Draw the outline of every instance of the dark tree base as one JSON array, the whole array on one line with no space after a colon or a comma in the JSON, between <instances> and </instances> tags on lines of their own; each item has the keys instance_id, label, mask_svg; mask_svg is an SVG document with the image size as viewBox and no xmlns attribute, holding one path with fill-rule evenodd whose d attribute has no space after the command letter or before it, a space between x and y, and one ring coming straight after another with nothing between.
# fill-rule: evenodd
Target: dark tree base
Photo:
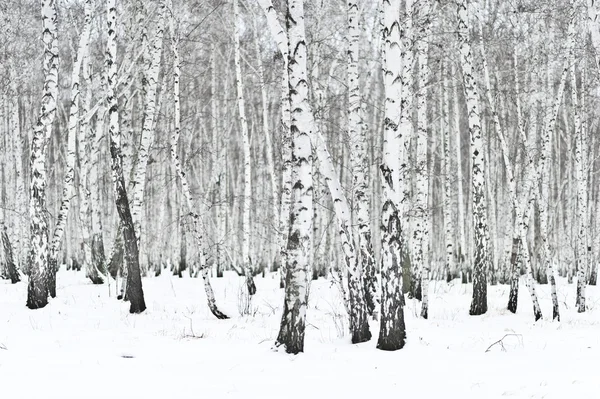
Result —
<instances>
[{"instance_id":1,"label":"dark tree base","mask_svg":"<svg viewBox=\"0 0 600 399\"><path fill-rule=\"evenodd\" d=\"M28 285L28 294L26 306L31 310L43 308L48 304L48 293L42 282L39 287L35 287L31 277Z\"/></svg>"},{"instance_id":2,"label":"dark tree base","mask_svg":"<svg viewBox=\"0 0 600 399\"><path fill-rule=\"evenodd\" d=\"M518 301L518 284L514 289L512 285L511 287L507 309L512 313L516 313L517 309Z\"/></svg>"},{"instance_id":3,"label":"dark tree base","mask_svg":"<svg viewBox=\"0 0 600 399\"><path fill-rule=\"evenodd\" d=\"M246 279L246 283L249 295L252 296L256 294L256 286L254 280L252 276L247 276Z\"/></svg>"},{"instance_id":4,"label":"dark tree base","mask_svg":"<svg viewBox=\"0 0 600 399\"><path fill-rule=\"evenodd\" d=\"M402 349L405 345L405 333L396 333L396 334L385 337L380 336L376 348L385 351L394 351Z\"/></svg>"}]
</instances>

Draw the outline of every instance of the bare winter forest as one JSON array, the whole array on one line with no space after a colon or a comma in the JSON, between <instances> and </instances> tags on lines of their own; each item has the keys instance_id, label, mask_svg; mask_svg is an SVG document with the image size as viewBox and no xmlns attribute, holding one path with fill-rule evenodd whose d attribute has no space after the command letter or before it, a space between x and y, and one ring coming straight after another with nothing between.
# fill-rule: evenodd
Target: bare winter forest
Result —
<instances>
[{"instance_id":1,"label":"bare winter forest","mask_svg":"<svg viewBox=\"0 0 600 399\"><path fill-rule=\"evenodd\" d=\"M596 289L600 249L600 4L593 0L0 0L0 397L88 397L270 397L289 389L288 397L327 397L399 393L417 397L597 397L600 387L589 363L600 356L600 289ZM187 379L202 374L197 386L188 380L174 388L151 379L138 386L110 386L113 374L122 379L129 373ZM338 377L383 382L374 387L338 386ZM24 386L33 366L48 369L40 384ZM95 377L110 384L90 393ZM62 384L74 372L80 384ZM317 379L292 389L297 379ZM273 374L274 385L260 385ZM441 384L427 387L428 377Z\"/></svg>"}]
</instances>

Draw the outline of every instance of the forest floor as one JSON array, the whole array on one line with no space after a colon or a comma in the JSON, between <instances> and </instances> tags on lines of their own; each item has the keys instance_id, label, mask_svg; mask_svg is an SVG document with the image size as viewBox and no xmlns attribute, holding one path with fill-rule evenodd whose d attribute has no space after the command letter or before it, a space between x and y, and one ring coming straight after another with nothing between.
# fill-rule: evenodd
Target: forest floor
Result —
<instances>
[{"instance_id":1,"label":"forest floor","mask_svg":"<svg viewBox=\"0 0 600 399\"><path fill-rule=\"evenodd\" d=\"M32 311L26 308L26 283L12 285L0 280L0 398L20 398L164 398L348 398L404 397L415 398L600 398L600 380L597 369L600 359L600 289L588 287L588 312L579 315L575 309L575 286L559 280L561 323L551 321L551 302L548 285L537 286L545 318L534 324L531 302L525 287L521 285L518 312L514 315L506 311L509 286L489 287L488 313L477 318L468 315L472 286L458 283L431 282L430 320L418 319L419 303L410 299L405 309L408 339L405 349L393 353L376 350L378 326L374 321L370 327L374 337L369 343L350 345L345 312L336 286L325 280L312 281L310 292L305 352L297 357L271 350L280 324L282 297L277 276L257 277L257 293L252 304L252 316L240 316L242 279L234 275L212 280L218 301L231 319L218 321L210 314L205 301L201 279L179 278L168 275L143 280L148 310L140 315L129 315L127 305L110 296L107 285L93 286L79 273L60 271L58 278L58 296L44 309Z\"/></svg>"}]
</instances>

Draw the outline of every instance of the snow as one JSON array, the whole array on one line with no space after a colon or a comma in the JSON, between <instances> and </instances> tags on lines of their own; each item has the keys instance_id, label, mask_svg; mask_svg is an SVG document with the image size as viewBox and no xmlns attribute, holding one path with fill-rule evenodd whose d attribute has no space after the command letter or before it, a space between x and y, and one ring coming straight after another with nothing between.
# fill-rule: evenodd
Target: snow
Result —
<instances>
[{"instance_id":1,"label":"snow","mask_svg":"<svg viewBox=\"0 0 600 399\"><path fill-rule=\"evenodd\" d=\"M394 397L429 398L599 398L600 381L596 367L600 358L600 291L595 287L588 287L588 313L578 314L575 309L575 285L558 280L562 322L552 322L549 285L537 286L545 319L534 324L530 298L524 286L520 288L519 311L514 315L505 310L509 286L488 287L489 310L486 315L474 317L468 315L472 286L458 283L431 282L429 320L418 319L420 304L408 299L405 310L408 340L405 348L393 353L375 349L378 323L372 323L373 341L358 345L350 345L345 313L337 288L325 280L312 281L310 288L305 353L295 356L271 349L279 328L283 298L277 275L256 278L257 294L253 300L253 316L238 316L244 279L228 273L224 279L212 279L218 303L232 319L219 321L211 315L205 302L201 279L179 278L168 275L143 280L148 310L140 315L129 315L127 305L110 296L107 285L93 286L79 273L62 271L58 275L58 296L44 309L32 311L25 307L26 283L13 285L0 280L0 398L247 398L359 398L390 394ZM487 348L506 335L503 350L500 344Z\"/></svg>"}]
</instances>

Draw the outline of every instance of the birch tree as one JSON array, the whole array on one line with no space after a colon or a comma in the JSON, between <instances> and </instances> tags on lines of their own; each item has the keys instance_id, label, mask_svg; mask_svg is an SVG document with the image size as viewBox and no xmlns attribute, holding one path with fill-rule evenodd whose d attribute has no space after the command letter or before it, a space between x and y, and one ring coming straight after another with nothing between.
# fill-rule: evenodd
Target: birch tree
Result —
<instances>
[{"instance_id":1,"label":"birch tree","mask_svg":"<svg viewBox=\"0 0 600 399\"><path fill-rule=\"evenodd\" d=\"M244 190L242 202L242 260L248 294L251 296L256 293L256 287L253 280L252 270L250 258L250 236L251 232L250 223L250 208L252 191L251 188L251 163L250 140L246 115L244 95L243 90L244 86L241 67L240 38L240 16L238 0L233 0L234 16L234 51L236 79L237 100L241 131L244 162L243 170L244 180Z\"/></svg>"},{"instance_id":2,"label":"birch tree","mask_svg":"<svg viewBox=\"0 0 600 399\"><path fill-rule=\"evenodd\" d=\"M180 180L181 186L192 222L192 227L200 255L200 266L208 305L213 315L219 319L227 319L228 317L218 309L209 276L209 270L206 266L203 241L200 224L201 222L200 215L194 211L193 200L186 175L182 168L178 154L178 145L181 129L180 83L181 70L180 66L179 45L179 32L176 27L172 0L167 0L167 8L171 14L169 23L172 39L173 67L173 93L174 115L174 127L170 142L170 154L172 164Z\"/></svg>"},{"instance_id":3,"label":"birch tree","mask_svg":"<svg viewBox=\"0 0 600 399\"><path fill-rule=\"evenodd\" d=\"M288 240L284 306L280 329L275 346L283 346L286 352L294 354L304 351L304 340L308 294L307 280L309 265L313 207L312 194L312 154L310 132L313 126L309 113L308 96L308 87L306 69L307 53L306 49L303 0L288 0L287 5L286 21L288 42L288 62L289 88L291 109L292 155L293 174L291 224Z\"/></svg>"},{"instance_id":4,"label":"birch tree","mask_svg":"<svg viewBox=\"0 0 600 399\"><path fill-rule=\"evenodd\" d=\"M31 244L29 256L29 277L27 301L27 307L31 309L44 308L48 302L48 275L50 271L48 267L48 223L46 213L46 189L47 183L46 160L46 148L51 135L53 123L56 115L58 95L58 45L56 0L42 0L41 5L42 18L43 66L44 84L41 105L37 122L34 128L30 151L31 155L30 172L31 170L29 211L30 221L30 238Z\"/></svg>"},{"instance_id":5,"label":"birch tree","mask_svg":"<svg viewBox=\"0 0 600 399\"><path fill-rule=\"evenodd\" d=\"M415 224L413 248L415 268L420 271L422 299L421 317L428 319L428 294L429 272L429 260L426 256L429 252L429 236L431 226L428 207L429 181L427 166L428 133L427 116L427 86L429 78L428 53L429 46L428 42L431 28L430 15L431 11L429 1L418 2L420 9L420 29L417 48L419 70L418 77L419 86L416 94L417 122L416 191L416 196L414 205L416 214L414 218Z\"/></svg>"},{"instance_id":6,"label":"birch tree","mask_svg":"<svg viewBox=\"0 0 600 399\"><path fill-rule=\"evenodd\" d=\"M117 73L117 44L116 39L117 25L117 8L116 0L106 0L107 20L107 34L105 58L105 70L106 82L105 87L106 95L105 99L108 110L111 163L115 196L115 201L121 224L124 243L124 253L128 276L126 291L127 296L130 302L130 313L142 313L146 308L142 286L139 259L139 248L125 183L123 170L121 148L121 138L119 128L118 104L116 95Z\"/></svg>"},{"instance_id":7,"label":"birch tree","mask_svg":"<svg viewBox=\"0 0 600 399\"><path fill-rule=\"evenodd\" d=\"M344 253L346 270L349 282L349 304L350 328L353 343L363 342L369 340L371 336L366 315L367 313L364 297L364 289L363 276L357 259L354 241L351 231L350 209L347 199L341 186L340 181L324 139L315 122L311 107L307 101L305 111L311 127L307 132L318 158L319 164L319 170L325 179L334 207L342 249ZM280 40L281 35L275 24L269 24L273 28L270 32ZM304 76L306 76L306 62L300 64L297 68L302 68ZM292 46L287 50L291 52ZM289 91L291 96L294 91ZM303 83L308 85L307 80ZM290 109L294 109L293 104Z\"/></svg>"},{"instance_id":8,"label":"birch tree","mask_svg":"<svg viewBox=\"0 0 600 399\"><path fill-rule=\"evenodd\" d=\"M291 209L292 203L292 137L290 125L291 121L291 112L288 68L289 56L288 41L286 32L280 24L274 7L271 0L257 0L260 7L264 12L270 32L282 56L283 62L283 71L281 81L281 124L282 170L281 205L278 223L279 231L279 240L281 269L281 287L283 288L285 277L285 267L287 264L287 245L290 221L289 217Z\"/></svg>"},{"instance_id":9,"label":"birch tree","mask_svg":"<svg viewBox=\"0 0 600 399\"><path fill-rule=\"evenodd\" d=\"M62 238L66 227L67 219L71 205L71 197L73 197L75 168L77 130L79 123L80 79L82 63L87 57L86 52L89 51L89 42L91 29L92 7L92 0L86 0L85 5L85 13L84 26L81 32L77 52L74 57L73 67L71 79L71 91L70 106L67 136L67 158L66 171L64 179L61 205L59 211L50 249L49 268L50 277L49 280L49 292L52 297L56 297L56 273L58 270L58 256ZM94 276L101 281L103 280L98 276Z\"/></svg>"},{"instance_id":10,"label":"birch tree","mask_svg":"<svg viewBox=\"0 0 600 399\"><path fill-rule=\"evenodd\" d=\"M358 1L350 0L347 4L348 42L347 62L348 66L347 76L348 88L348 132L351 143L351 156L354 196L356 212L356 221L358 225L357 245L359 249L358 253L360 265L359 272L363 275L365 280L364 289L366 306L369 314L373 315L378 304L375 273L375 264L370 223L370 208L369 185L365 130L363 129L361 95L359 71L360 30Z\"/></svg>"},{"instance_id":11,"label":"birch tree","mask_svg":"<svg viewBox=\"0 0 600 399\"><path fill-rule=\"evenodd\" d=\"M469 24L466 0L459 0L457 14L458 20L458 31L460 65L462 70L464 90L467 104L469 133L471 140L470 144L472 177L472 203L474 238L473 291L473 297L470 310L470 315L480 315L487 312L487 286L486 271L489 260L488 247L489 237L486 204L485 175L485 168L483 156L483 146L478 89L473 69L473 59L469 34Z\"/></svg>"},{"instance_id":12,"label":"birch tree","mask_svg":"<svg viewBox=\"0 0 600 399\"><path fill-rule=\"evenodd\" d=\"M403 310L404 298L401 287L402 270L401 263L407 249L404 231L404 208L406 185L404 180L402 168L406 167L406 155L403 151L407 133L402 119L401 104L403 86L400 76L402 72L403 58L402 54L403 50L400 38L400 0L382 0L383 42L383 61L382 65L384 80L385 102L385 113L382 162L381 166L382 190L381 231L382 235L381 294L381 308L380 329L377 348L384 350L397 350L403 348L406 336Z\"/></svg>"}]
</instances>

